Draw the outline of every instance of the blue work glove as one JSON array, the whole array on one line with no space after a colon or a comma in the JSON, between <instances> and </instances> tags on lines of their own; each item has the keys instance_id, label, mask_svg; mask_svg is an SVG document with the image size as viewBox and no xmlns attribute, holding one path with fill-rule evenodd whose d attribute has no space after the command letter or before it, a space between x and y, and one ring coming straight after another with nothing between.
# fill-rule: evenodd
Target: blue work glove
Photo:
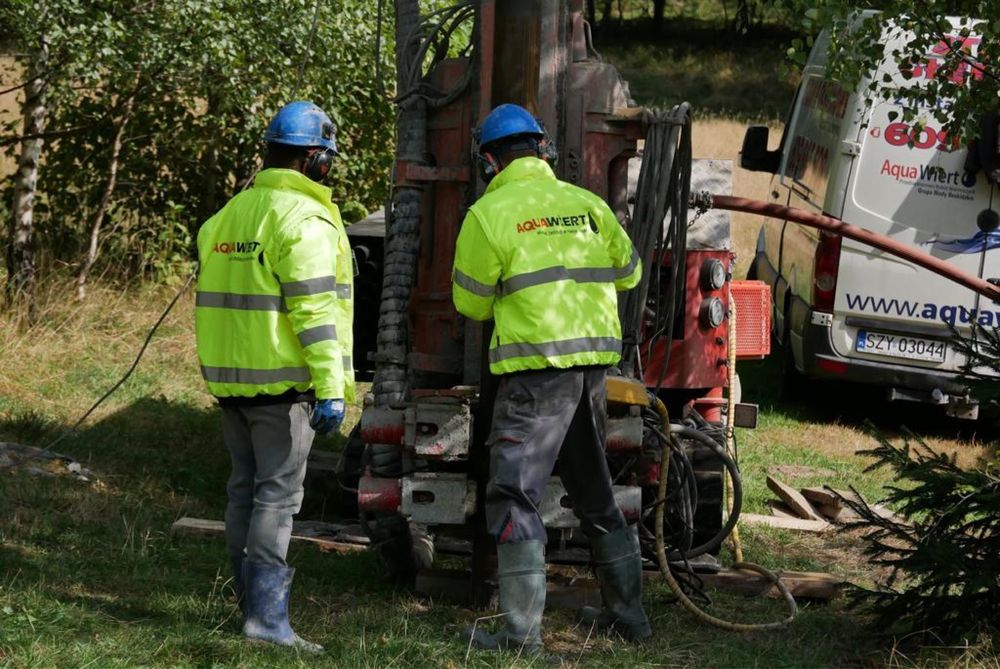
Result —
<instances>
[{"instance_id":1,"label":"blue work glove","mask_svg":"<svg viewBox=\"0 0 1000 669\"><path fill-rule=\"evenodd\" d=\"M317 400L310 417L310 426L319 434L324 435L337 429L343 421L345 414L345 403L343 399L325 399L323 400Z\"/></svg>"}]
</instances>

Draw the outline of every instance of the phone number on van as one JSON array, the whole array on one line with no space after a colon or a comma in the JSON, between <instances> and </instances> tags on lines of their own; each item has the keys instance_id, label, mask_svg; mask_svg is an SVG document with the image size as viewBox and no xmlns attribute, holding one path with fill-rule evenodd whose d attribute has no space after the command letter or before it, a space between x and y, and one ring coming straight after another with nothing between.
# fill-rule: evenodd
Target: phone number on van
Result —
<instances>
[{"instance_id":1,"label":"phone number on van","mask_svg":"<svg viewBox=\"0 0 1000 669\"><path fill-rule=\"evenodd\" d=\"M861 353L939 363L944 362L947 349L946 344L942 341L859 330L856 342L856 350Z\"/></svg>"}]
</instances>

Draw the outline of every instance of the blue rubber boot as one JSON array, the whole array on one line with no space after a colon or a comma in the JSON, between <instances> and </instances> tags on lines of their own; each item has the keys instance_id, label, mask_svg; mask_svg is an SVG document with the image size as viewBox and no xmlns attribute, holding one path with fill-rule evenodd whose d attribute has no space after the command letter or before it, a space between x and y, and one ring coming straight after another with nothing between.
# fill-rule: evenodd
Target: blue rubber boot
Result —
<instances>
[{"instance_id":1,"label":"blue rubber boot","mask_svg":"<svg viewBox=\"0 0 1000 669\"><path fill-rule=\"evenodd\" d=\"M599 581L603 603L603 608L583 607L578 614L582 623L596 626L599 630L616 632L630 641L640 642L652 635L651 626L642 605L642 570L640 549L635 529L627 527L591 540L593 559Z\"/></svg>"},{"instance_id":2,"label":"blue rubber boot","mask_svg":"<svg viewBox=\"0 0 1000 669\"><path fill-rule=\"evenodd\" d=\"M295 569L279 565L261 565L246 559L244 566L246 617L243 628L243 634L247 639L264 641L294 648L308 652L317 653L323 650L322 646L301 639L291 628L288 617L288 604L291 585Z\"/></svg>"},{"instance_id":3,"label":"blue rubber boot","mask_svg":"<svg viewBox=\"0 0 1000 669\"><path fill-rule=\"evenodd\" d=\"M544 544L540 541L525 541L527 542L499 544L497 548L499 601L500 611L505 620L505 627L493 635L480 628L466 630L466 637L473 647L485 650L510 650L530 654L544 653L544 647L540 633L545 603L546 587Z\"/></svg>"},{"instance_id":4,"label":"blue rubber boot","mask_svg":"<svg viewBox=\"0 0 1000 669\"><path fill-rule=\"evenodd\" d=\"M245 556L230 556L233 578L233 588L237 599L237 603L244 616L246 615L246 602L245 591L244 570Z\"/></svg>"}]
</instances>

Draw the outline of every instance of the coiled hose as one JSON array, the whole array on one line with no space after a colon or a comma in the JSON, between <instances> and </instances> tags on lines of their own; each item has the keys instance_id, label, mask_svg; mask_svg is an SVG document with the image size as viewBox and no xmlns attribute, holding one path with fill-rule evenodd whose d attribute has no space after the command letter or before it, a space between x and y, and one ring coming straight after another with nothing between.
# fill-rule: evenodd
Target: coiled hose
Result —
<instances>
[{"instance_id":1,"label":"coiled hose","mask_svg":"<svg viewBox=\"0 0 1000 669\"><path fill-rule=\"evenodd\" d=\"M736 562L732 568L758 573L776 586L783 597L789 609L789 616L780 621L767 623L743 623L728 621L712 615L697 606L684 591L670 569L665 543L663 526L667 483L669 471L669 457L663 457L660 472L655 519L656 552L660 571L669 588L681 604L685 608L699 619L714 626L731 631L757 631L781 629L793 621L797 614L797 605L793 597L778 575L759 565L747 562ZM651 393L650 398L662 422L662 434L673 440L679 434L690 437L701 432L690 428L671 424L667 410L662 401ZM727 524L735 526L738 515L738 507L735 514L731 514ZM721 449L717 443L706 435L701 435L705 439L698 439L703 443L712 442L717 448ZM733 479L734 485L738 485L738 477Z\"/></svg>"}]
</instances>

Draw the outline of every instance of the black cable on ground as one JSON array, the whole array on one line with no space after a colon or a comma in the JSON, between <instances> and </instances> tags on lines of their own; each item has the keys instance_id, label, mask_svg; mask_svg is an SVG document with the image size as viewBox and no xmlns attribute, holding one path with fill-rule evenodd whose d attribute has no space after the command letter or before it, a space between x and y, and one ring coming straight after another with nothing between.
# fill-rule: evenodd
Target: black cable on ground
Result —
<instances>
[{"instance_id":1,"label":"black cable on ground","mask_svg":"<svg viewBox=\"0 0 1000 669\"><path fill-rule=\"evenodd\" d=\"M74 433L93 412L128 380L137 367L157 330L196 277L198 272L197 264L191 274L149 331L137 355L129 368L123 376L107 391L66 431L46 446L44 450L49 450L64 439Z\"/></svg>"}]
</instances>

